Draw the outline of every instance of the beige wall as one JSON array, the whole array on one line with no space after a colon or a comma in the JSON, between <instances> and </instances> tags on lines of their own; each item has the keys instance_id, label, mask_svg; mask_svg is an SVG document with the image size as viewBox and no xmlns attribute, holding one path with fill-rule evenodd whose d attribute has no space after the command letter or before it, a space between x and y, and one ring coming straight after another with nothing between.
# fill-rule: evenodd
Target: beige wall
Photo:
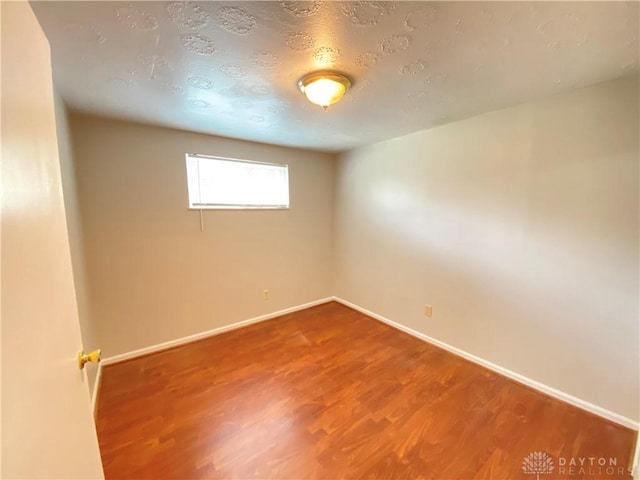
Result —
<instances>
[{"instance_id":1,"label":"beige wall","mask_svg":"<svg viewBox=\"0 0 640 480\"><path fill-rule=\"evenodd\" d=\"M78 315L81 329L83 348L88 352L100 347L91 318L90 303L84 256L84 243L81 216L78 202L77 185L74 169L74 162L67 110L61 97L54 92L57 137L67 225L73 271L74 286L76 295ZM85 368L91 393L94 386L97 368L95 364L89 363Z\"/></svg>"},{"instance_id":2,"label":"beige wall","mask_svg":"<svg viewBox=\"0 0 640 480\"><path fill-rule=\"evenodd\" d=\"M336 178L335 293L340 297L453 346L632 419L639 420L638 243L639 239L638 176L638 77L631 77L582 89L355 150L340 157ZM434 318L423 317L424 304L433 304Z\"/></svg>"},{"instance_id":3,"label":"beige wall","mask_svg":"<svg viewBox=\"0 0 640 480\"><path fill-rule=\"evenodd\" d=\"M92 320L105 355L110 356L211 329L323 298L332 294L332 191L334 156L90 117L71 115L71 122L91 298ZM204 211L205 231L200 232L199 212L187 210L185 158L187 152L289 164L291 209L276 211ZM270 290L271 300L263 300L263 289Z\"/></svg>"}]
</instances>

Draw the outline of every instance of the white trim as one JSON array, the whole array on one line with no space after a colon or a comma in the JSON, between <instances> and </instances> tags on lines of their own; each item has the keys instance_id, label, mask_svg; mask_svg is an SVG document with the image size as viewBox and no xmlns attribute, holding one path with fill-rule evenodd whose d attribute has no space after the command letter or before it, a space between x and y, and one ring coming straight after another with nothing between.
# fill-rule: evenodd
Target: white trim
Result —
<instances>
[{"instance_id":1,"label":"white trim","mask_svg":"<svg viewBox=\"0 0 640 480\"><path fill-rule=\"evenodd\" d=\"M633 459L632 474L634 480L640 480L640 432L636 436L636 442L634 455Z\"/></svg>"},{"instance_id":2,"label":"white trim","mask_svg":"<svg viewBox=\"0 0 640 480\"><path fill-rule=\"evenodd\" d=\"M438 340L381 316L352 303L338 297L333 297L335 301L415 337L496 372L502 375L557 399L565 402L623 426L638 431L640 423L631 419L561 391L512 371ZM636 445L636 462L638 462L638 449Z\"/></svg>"},{"instance_id":3,"label":"white trim","mask_svg":"<svg viewBox=\"0 0 640 480\"><path fill-rule=\"evenodd\" d=\"M260 322L329 302L334 300L333 296L322 299L252 318L206 331L154 345L135 350L103 359L99 364L105 366L121 362L138 357L154 353L171 348L189 343ZM93 391L95 392L98 387L98 383Z\"/></svg>"},{"instance_id":4,"label":"white trim","mask_svg":"<svg viewBox=\"0 0 640 480\"><path fill-rule=\"evenodd\" d=\"M97 401L101 385L102 369L102 360L97 365L97 370L91 397L91 409L95 420L97 417Z\"/></svg>"}]
</instances>

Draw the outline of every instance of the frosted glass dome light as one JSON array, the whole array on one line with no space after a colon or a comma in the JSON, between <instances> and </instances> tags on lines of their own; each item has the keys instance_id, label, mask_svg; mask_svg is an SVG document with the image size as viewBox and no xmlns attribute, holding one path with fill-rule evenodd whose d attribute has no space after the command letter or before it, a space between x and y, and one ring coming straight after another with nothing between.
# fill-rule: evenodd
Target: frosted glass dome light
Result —
<instances>
[{"instance_id":1,"label":"frosted glass dome light","mask_svg":"<svg viewBox=\"0 0 640 480\"><path fill-rule=\"evenodd\" d=\"M307 74L298 81L298 86L300 90L307 98L310 102L320 106L325 110L331 105L339 101L351 86L351 81L344 75L336 72L320 71Z\"/></svg>"}]
</instances>

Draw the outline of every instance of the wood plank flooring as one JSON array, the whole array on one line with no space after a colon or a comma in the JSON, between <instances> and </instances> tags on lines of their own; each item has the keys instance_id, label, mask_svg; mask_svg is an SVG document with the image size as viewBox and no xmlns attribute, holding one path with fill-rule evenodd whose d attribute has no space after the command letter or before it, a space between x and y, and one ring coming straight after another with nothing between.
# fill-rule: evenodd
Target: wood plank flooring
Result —
<instances>
[{"instance_id":1,"label":"wood plank flooring","mask_svg":"<svg viewBox=\"0 0 640 480\"><path fill-rule=\"evenodd\" d=\"M553 471L542 470L539 479L592 478L631 478L626 469L632 456L635 432L551 398L405 334L342 305L332 302L163 352L105 367L97 415L97 428L106 478L196 479L201 478L249 479L536 479L536 474L523 472L523 458L533 452L545 452L552 457ZM580 458L585 464L580 471Z\"/></svg>"}]
</instances>

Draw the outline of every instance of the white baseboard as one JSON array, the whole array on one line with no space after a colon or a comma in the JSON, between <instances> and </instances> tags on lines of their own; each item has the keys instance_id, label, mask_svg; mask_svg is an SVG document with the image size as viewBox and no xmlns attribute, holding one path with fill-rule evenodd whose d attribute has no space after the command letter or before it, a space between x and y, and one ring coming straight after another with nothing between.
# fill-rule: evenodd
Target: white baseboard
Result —
<instances>
[{"instance_id":1,"label":"white baseboard","mask_svg":"<svg viewBox=\"0 0 640 480\"><path fill-rule=\"evenodd\" d=\"M634 480L640 480L640 432L636 437L636 442L634 455L633 459L633 463L632 472Z\"/></svg>"},{"instance_id":2,"label":"white baseboard","mask_svg":"<svg viewBox=\"0 0 640 480\"><path fill-rule=\"evenodd\" d=\"M332 298L338 302L406 333L475 363L485 367L517 382L523 384L543 393L599 416L622 426L638 431L640 423L611 411L546 385L500 366L462 350L388 319L338 297ZM638 448L636 448L636 462L638 462Z\"/></svg>"},{"instance_id":3,"label":"white baseboard","mask_svg":"<svg viewBox=\"0 0 640 480\"><path fill-rule=\"evenodd\" d=\"M102 368L102 361L97 364L97 370L91 397L91 409L95 420L97 417L97 401L101 384Z\"/></svg>"},{"instance_id":4,"label":"white baseboard","mask_svg":"<svg viewBox=\"0 0 640 480\"><path fill-rule=\"evenodd\" d=\"M326 298L299 305L282 310L263 315L195 334L128 352L103 359L99 364L105 366L168 349L237 329L246 326L264 321L284 315L306 309L315 306L333 301L333 297ZM94 390L94 394L100 386L97 380ZM99 375L102 373L100 369ZM99 378L97 374L96 379Z\"/></svg>"}]
</instances>

